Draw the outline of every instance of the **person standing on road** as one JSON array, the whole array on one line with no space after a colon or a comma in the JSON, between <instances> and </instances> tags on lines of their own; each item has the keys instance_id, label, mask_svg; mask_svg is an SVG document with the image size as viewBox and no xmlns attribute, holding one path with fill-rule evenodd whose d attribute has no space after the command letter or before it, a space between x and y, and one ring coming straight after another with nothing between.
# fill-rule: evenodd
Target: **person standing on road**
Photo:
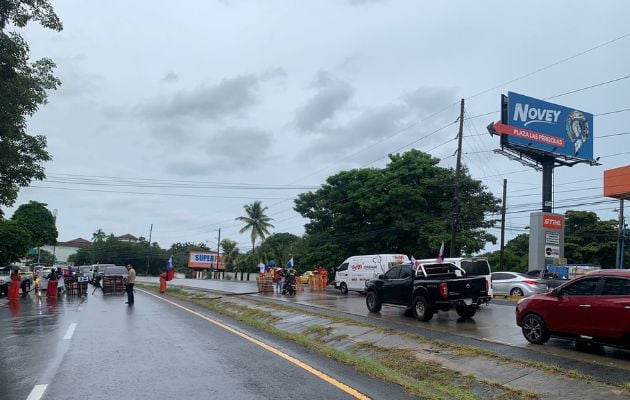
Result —
<instances>
[{"instance_id":1,"label":"person standing on road","mask_svg":"<svg viewBox=\"0 0 630 400\"><path fill-rule=\"evenodd\" d=\"M276 290L279 294L281 291L282 281L282 277L280 273L280 270L275 270L273 280L275 287Z\"/></svg>"},{"instance_id":2,"label":"person standing on road","mask_svg":"<svg viewBox=\"0 0 630 400\"><path fill-rule=\"evenodd\" d=\"M8 291L8 299L10 300L19 298L19 294L21 278L18 269L15 269L11 275L11 280L10 285Z\"/></svg>"},{"instance_id":3,"label":"person standing on road","mask_svg":"<svg viewBox=\"0 0 630 400\"><path fill-rule=\"evenodd\" d=\"M57 296L57 275L55 270L53 269L50 274L48 278L47 291L47 297L54 298L58 297Z\"/></svg>"},{"instance_id":4,"label":"person standing on road","mask_svg":"<svg viewBox=\"0 0 630 400\"><path fill-rule=\"evenodd\" d=\"M128 264L127 266L128 274L126 281L125 289L127 293L128 301L124 304L128 304L130 306L134 304L134 294L133 292L134 288L134 284L136 276L136 272L132 265Z\"/></svg>"},{"instance_id":5,"label":"person standing on road","mask_svg":"<svg viewBox=\"0 0 630 400\"><path fill-rule=\"evenodd\" d=\"M167 279L167 273L165 267L160 275L160 293L164 293L166 291L167 283L166 285Z\"/></svg>"}]
</instances>

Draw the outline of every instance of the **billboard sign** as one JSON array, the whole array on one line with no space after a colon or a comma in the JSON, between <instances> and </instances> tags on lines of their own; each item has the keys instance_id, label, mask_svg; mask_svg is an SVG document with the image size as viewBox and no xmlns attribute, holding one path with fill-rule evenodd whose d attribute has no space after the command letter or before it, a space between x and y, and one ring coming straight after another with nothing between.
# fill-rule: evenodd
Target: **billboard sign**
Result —
<instances>
[{"instance_id":1,"label":"billboard sign","mask_svg":"<svg viewBox=\"0 0 630 400\"><path fill-rule=\"evenodd\" d=\"M593 114L533 98L512 92L508 92L507 124L500 123L494 124L497 132L507 136L508 145L540 151L557 155L562 155L572 158L593 161Z\"/></svg>"},{"instance_id":2,"label":"billboard sign","mask_svg":"<svg viewBox=\"0 0 630 400\"><path fill-rule=\"evenodd\" d=\"M188 267L190 268L217 269L217 253L215 252L195 251L191 251L189 256ZM225 269L224 264L219 257L218 269Z\"/></svg>"}]
</instances>

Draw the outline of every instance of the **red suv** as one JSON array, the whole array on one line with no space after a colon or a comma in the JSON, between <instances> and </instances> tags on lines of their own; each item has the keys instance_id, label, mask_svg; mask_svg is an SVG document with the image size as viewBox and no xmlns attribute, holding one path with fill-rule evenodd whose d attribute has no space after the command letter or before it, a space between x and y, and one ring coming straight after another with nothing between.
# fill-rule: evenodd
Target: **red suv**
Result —
<instances>
[{"instance_id":1,"label":"red suv","mask_svg":"<svg viewBox=\"0 0 630 400\"><path fill-rule=\"evenodd\" d=\"M519 301L516 307L516 324L522 328L523 334L528 341L535 344L543 344L552 336L621 347L630 348L630 270L599 270L574 279L547 293L534 295Z\"/></svg>"}]
</instances>

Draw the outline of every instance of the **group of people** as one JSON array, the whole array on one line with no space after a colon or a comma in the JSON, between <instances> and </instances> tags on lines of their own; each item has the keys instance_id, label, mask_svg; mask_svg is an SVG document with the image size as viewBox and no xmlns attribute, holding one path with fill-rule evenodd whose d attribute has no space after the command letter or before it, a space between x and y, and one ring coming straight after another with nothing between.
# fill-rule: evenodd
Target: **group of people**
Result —
<instances>
[{"instance_id":1,"label":"group of people","mask_svg":"<svg viewBox=\"0 0 630 400\"><path fill-rule=\"evenodd\" d=\"M273 280L276 293L283 293L283 294L287 292L288 285L293 285L294 290L297 282L296 277L296 270L292 268L290 269L279 268L274 271L274 275Z\"/></svg>"}]
</instances>

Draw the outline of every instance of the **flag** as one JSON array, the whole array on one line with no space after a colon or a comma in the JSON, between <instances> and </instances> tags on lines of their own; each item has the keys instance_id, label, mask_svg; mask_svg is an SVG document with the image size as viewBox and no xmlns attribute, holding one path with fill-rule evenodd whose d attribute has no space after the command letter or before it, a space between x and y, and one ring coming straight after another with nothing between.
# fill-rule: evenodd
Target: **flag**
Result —
<instances>
[{"instance_id":1,"label":"flag","mask_svg":"<svg viewBox=\"0 0 630 400\"><path fill-rule=\"evenodd\" d=\"M294 266L294 261L292 256L291 258L287 263L287 269L291 270Z\"/></svg>"},{"instance_id":2,"label":"flag","mask_svg":"<svg viewBox=\"0 0 630 400\"><path fill-rule=\"evenodd\" d=\"M173 280L174 276L174 269L173 267L172 254L166 264L167 281Z\"/></svg>"},{"instance_id":3,"label":"flag","mask_svg":"<svg viewBox=\"0 0 630 400\"><path fill-rule=\"evenodd\" d=\"M444 261L444 242L442 242L439 252L436 259L436 262L441 263Z\"/></svg>"}]
</instances>

